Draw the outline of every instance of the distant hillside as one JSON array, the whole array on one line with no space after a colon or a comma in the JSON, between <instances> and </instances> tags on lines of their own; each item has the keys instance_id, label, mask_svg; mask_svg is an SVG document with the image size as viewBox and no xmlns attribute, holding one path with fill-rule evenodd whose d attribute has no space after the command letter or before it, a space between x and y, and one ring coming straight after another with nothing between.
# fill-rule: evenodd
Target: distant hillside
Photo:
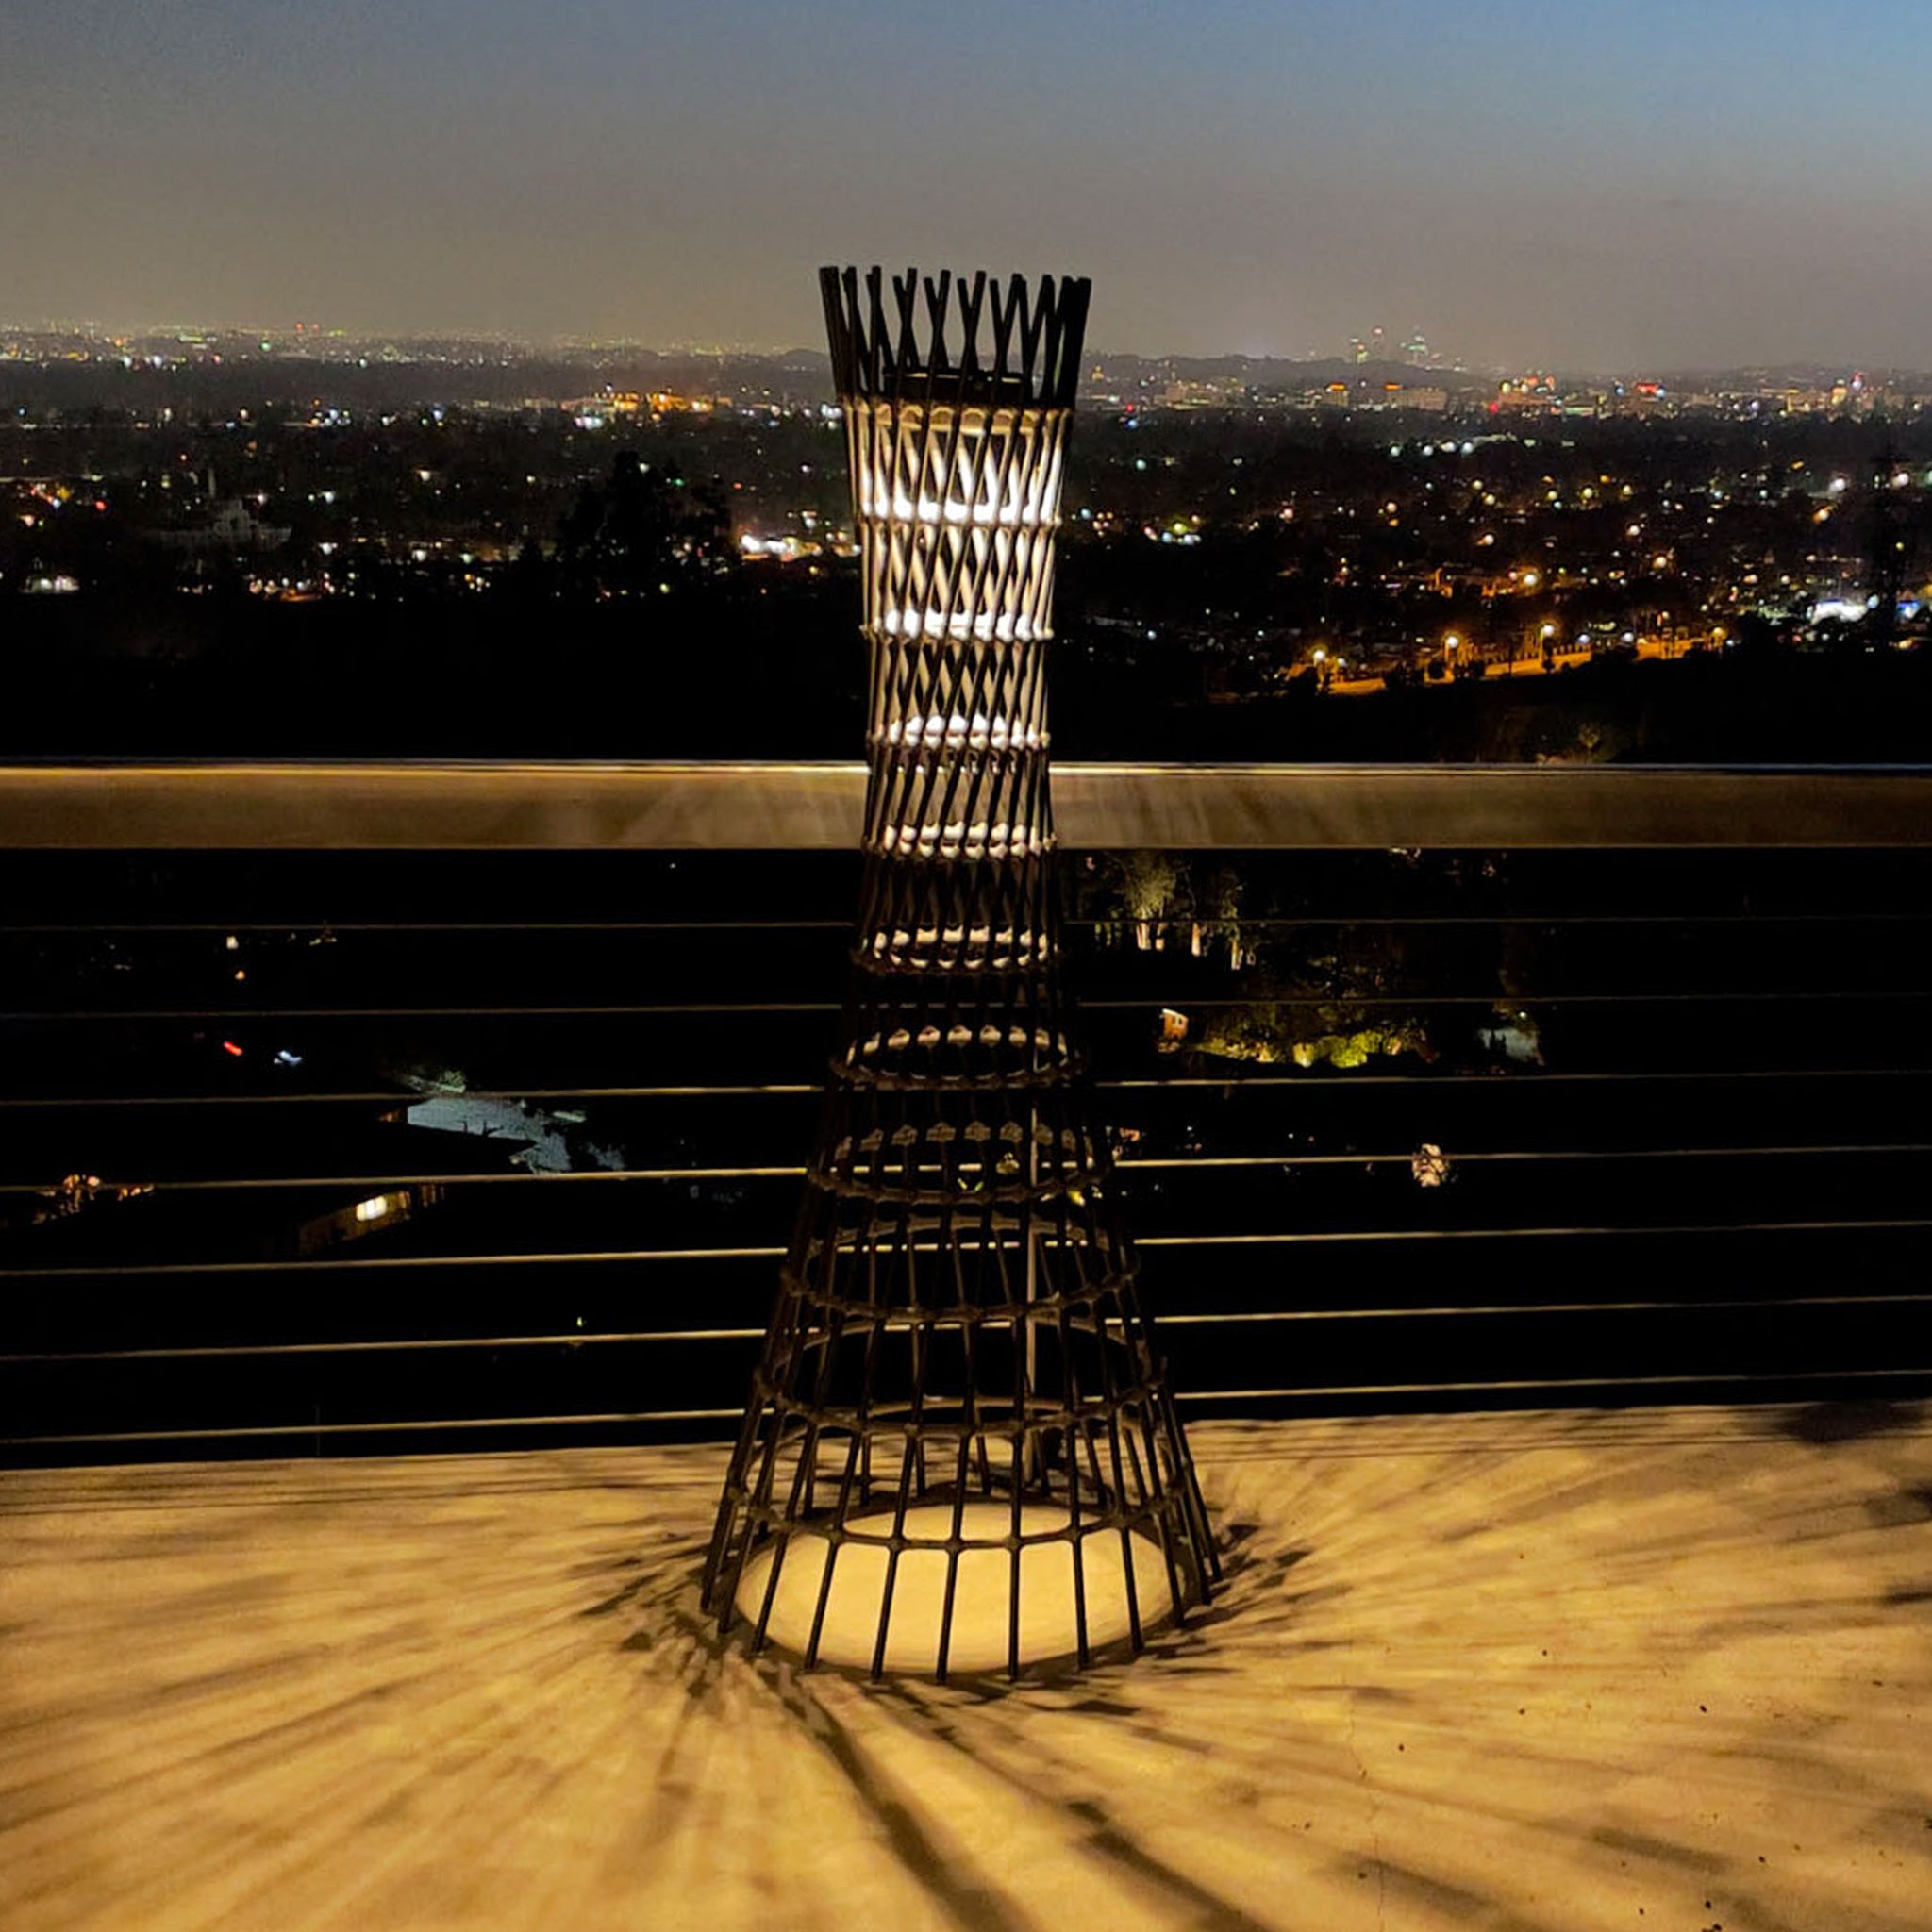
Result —
<instances>
[{"instance_id":1,"label":"distant hillside","mask_svg":"<svg viewBox=\"0 0 1932 1932\"><path fill-rule=\"evenodd\" d=\"M522 402L554 403L584 396L603 387L807 403L832 398L829 365L825 356L695 357L629 350L568 357L500 352L493 356L354 360L268 357L152 367L117 361L0 361L0 411L98 408L150 414L167 406L194 414L231 414L239 408L278 405L305 409L319 406L362 410L426 404L512 406Z\"/></svg>"},{"instance_id":2,"label":"distant hillside","mask_svg":"<svg viewBox=\"0 0 1932 1932\"><path fill-rule=\"evenodd\" d=\"M1384 359L1359 364L1339 357L1303 360L1234 355L1209 358L1155 357L1108 353L1091 355L1088 360L1116 381L1140 385L1182 382L1238 381L1253 389L1299 391L1338 381L1436 386L1451 390L1490 387L1492 377L1464 370L1426 368Z\"/></svg>"}]
</instances>

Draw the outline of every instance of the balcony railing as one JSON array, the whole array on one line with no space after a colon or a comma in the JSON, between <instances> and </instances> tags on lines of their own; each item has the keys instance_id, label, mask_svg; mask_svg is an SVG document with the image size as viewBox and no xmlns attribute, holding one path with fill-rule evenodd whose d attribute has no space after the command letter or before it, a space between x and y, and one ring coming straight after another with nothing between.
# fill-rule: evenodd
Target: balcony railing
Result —
<instances>
[{"instance_id":1,"label":"balcony railing","mask_svg":"<svg viewBox=\"0 0 1932 1932\"><path fill-rule=\"evenodd\" d=\"M0 766L0 850L851 850L858 840L865 776L862 764L569 764L490 762L74 763ZM1932 841L1932 768L1714 768L1141 765L1061 764L1054 773L1055 809L1063 844L1074 850L1184 849L1280 850L1922 847Z\"/></svg>"},{"instance_id":2,"label":"balcony railing","mask_svg":"<svg viewBox=\"0 0 1932 1932\"><path fill-rule=\"evenodd\" d=\"M0 1086L0 1437L14 1460L599 1441L713 1432L736 1416L785 1243L841 986L863 774L858 767L96 765L0 770L6 1058ZM1926 1391L1932 1094L1932 771L1064 767L1056 775L1070 936L1104 1115L1122 1131L1121 1175L1176 1383L1198 1414Z\"/></svg>"}]
</instances>

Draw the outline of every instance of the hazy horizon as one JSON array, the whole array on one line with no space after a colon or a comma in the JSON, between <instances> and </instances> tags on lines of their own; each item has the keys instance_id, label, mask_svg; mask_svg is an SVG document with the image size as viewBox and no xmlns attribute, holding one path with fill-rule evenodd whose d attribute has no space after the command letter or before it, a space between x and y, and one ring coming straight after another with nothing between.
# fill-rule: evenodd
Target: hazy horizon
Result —
<instances>
[{"instance_id":1,"label":"hazy horizon","mask_svg":"<svg viewBox=\"0 0 1932 1932\"><path fill-rule=\"evenodd\" d=\"M662 341L566 329L542 337L463 326L436 331L397 328L346 329L303 320L308 341L334 340L346 345L464 344L525 352L535 360L550 355L636 353L671 361L729 359L781 361L801 356L827 363L827 350L819 342ZM1571 366L1547 358L1503 364L1468 357L1454 364L1405 365L1398 342L1382 351L1367 367L1397 367L1415 376L1486 381L1499 376L1534 374L1580 380L1684 379L1759 373L1932 378L1932 367L1857 358L1768 358L1746 362L1672 365L1654 361L1607 368ZM162 337L176 331L269 341L274 347L259 359L292 359L305 341L292 320L172 318L136 322L80 317L0 317L0 335L68 334L85 331L103 341L128 341ZM1302 354L1233 349L1176 351L1088 342L1083 358L1090 363L1126 359L1178 364L1241 361L1313 367L1352 361L1341 350L1315 348Z\"/></svg>"}]
</instances>

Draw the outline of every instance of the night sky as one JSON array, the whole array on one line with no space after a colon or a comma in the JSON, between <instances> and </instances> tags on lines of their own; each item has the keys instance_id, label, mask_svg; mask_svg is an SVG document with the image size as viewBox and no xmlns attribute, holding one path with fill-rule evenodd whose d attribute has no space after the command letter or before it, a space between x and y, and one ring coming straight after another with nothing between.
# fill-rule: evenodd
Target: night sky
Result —
<instances>
[{"instance_id":1,"label":"night sky","mask_svg":"<svg viewBox=\"0 0 1932 1932\"><path fill-rule=\"evenodd\" d=\"M1832 8L1789 0L1500 0L1141 4L1133 0L0 0L0 115L8 164L0 208L0 321L317 323L360 331L604 335L651 341L775 346L819 340L813 268L826 258L1084 272L1095 276L1094 343L1142 352L1333 354L1375 325L1484 363L1631 370L1805 359L1932 368L1932 121L1916 93L1932 42L1925 0Z\"/></svg>"}]
</instances>

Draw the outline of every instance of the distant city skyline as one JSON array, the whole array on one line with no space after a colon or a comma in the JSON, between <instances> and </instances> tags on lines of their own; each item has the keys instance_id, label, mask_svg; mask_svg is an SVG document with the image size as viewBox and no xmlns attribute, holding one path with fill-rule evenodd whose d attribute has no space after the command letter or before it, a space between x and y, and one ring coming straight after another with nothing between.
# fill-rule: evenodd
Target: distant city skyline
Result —
<instances>
[{"instance_id":1,"label":"distant city skyline","mask_svg":"<svg viewBox=\"0 0 1932 1932\"><path fill-rule=\"evenodd\" d=\"M109 320L89 317L10 317L0 313L0 363L11 345L35 337L155 349L173 341L188 350L228 347L231 337L266 361L333 344L339 353L319 359L342 361L374 348L491 348L538 360L631 354L675 361L826 361L824 350L808 342L718 341L658 341L566 329L541 337L475 328L444 330L383 329L351 330L321 323L265 320ZM1662 376L1674 380L1802 374L1827 380L1906 378L1932 380L1932 368L1854 358L1788 358L1730 364L1672 365L1652 361L1613 368L1571 367L1546 357L1507 363L1477 356L1407 358L1401 341L1374 348L1365 365L1375 370L1393 369L1409 377L1483 387L1501 377L1554 376L1578 383L1635 383ZM1089 366L1133 361L1152 366L1247 364L1315 367L1365 361L1349 351L1363 339L1353 338L1339 344L1263 353L1228 349L1179 353L1152 351L1123 344L1090 346L1084 358Z\"/></svg>"},{"instance_id":2,"label":"distant city skyline","mask_svg":"<svg viewBox=\"0 0 1932 1932\"><path fill-rule=\"evenodd\" d=\"M1932 21L1914 0L1874 0L1848 14L1779 0L1628 1L1615 8L1503 0L1460 8L1400 0L1349 9L1288 1L989 0L964 17L898 0L827 0L808 13L767 0L724 0L688 12L631 0L557 0L540 11L491 0L319 0L287 10L222 0L76 0L62 8L9 9L0 92L13 167L0 219L6 304L15 318L320 320L358 333L807 346L818 336L813 268L827 258L1091 274L1095 342L1141 355L1334 356L1376 324L1481 365L1609 372L1793 364L1932 369L1932 129L1883 93L1932 47Z\"/></svg>"}]
</instances>

